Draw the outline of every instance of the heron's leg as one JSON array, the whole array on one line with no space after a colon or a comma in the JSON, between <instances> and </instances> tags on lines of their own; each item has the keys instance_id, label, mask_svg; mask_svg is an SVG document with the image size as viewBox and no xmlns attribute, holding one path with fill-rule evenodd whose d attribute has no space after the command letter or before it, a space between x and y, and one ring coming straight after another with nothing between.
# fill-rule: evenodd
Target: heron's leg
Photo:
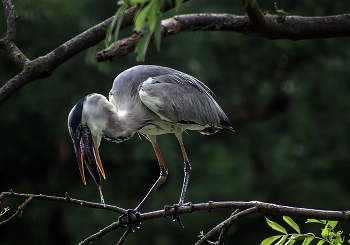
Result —
<instances>
[{"instance_id":1,"label":"heron's leg","mask_svg":"<svg viewBox=\"0 0 350 245\"><path fill-rule=\"evenodd\" d=\"M190 176L192 168L187 156L184 145L183 143L181 133L179 138L179 136L177 136L183 156L184 160L184 177L182 189L179 202L178 205L180 206L184 204L184 200Z\"/></svg>"},{"instance_id":2,"label":"heron's leg","mask_svg":"<svg viewBox=\"0 0 350 245\"><path fill-rule=\"evenodd\" d=\"M156 140L156 136L152 136L148 135L149 138L153 146L160 168L160 174L157 180L144 198L140 203L135 209L129 209L126 215L122 215L119 219L119 220L124 217L127 216L127 226L129 230L129 232L133 232L132 225L132 215L133 213L136 217L137 221L135 225L139 227L141 223L140 218L140 214L141 210L146 203L158 188L166 179L168 174L168 170L164 162Z\"/></svg>"},{"instance_id":3,"label":"heron's leg","mask_svg":"<svg viewBox=\"0 0 350 245\"><path fill-rule=\"evenodd\" d=\"M158 188L166 179L168 174L168 170L164 162L159 149L158 145L156 141L156 136L154 136L148 135L149 138L153 146L159 165L160 169L160 173L159 177L147 194L141 202L135 209L137 212L141 212L140 211L145 204L153 194Z\"/></svg>"},{"instance_id":4,"label":"heron's leg","mask_svg":"<svg viewBox=\"0 0 350 245\"><path fill-rule=\"evenodd\" d=\"M178 139L183 156L184 160L184 177L183 184L180 197L179 203L172 206L166 205L165 207L165 211L164 216L166 217L167 216L167 212L170 208L174 208L173 219L173 220L177 220L180 226L184 227L180 219L179 212L178 210L180 206L186 205L191 206L191 212L193 211L193 207L192 203L188 202L189 203L184 203L184 200L191 172L192 168L187 156L184 145L182 140L182 136L181 132L179 133L175 133L175 134Z\"/></svg>"}]
</instances>

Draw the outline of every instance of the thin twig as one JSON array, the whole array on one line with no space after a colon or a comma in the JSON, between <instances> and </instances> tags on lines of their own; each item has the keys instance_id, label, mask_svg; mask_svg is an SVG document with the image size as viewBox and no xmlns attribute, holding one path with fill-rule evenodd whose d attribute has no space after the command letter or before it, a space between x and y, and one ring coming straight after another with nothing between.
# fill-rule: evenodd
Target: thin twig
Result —
<instances>
[{"instance_id":1,"label":"thin twig","mask_svg":"<svg viewBox=\"0 0 350 245\"><path fill-rule=\"evenodd\" d=\"M18 217L21 217L24 207L31 201L34 199L32 198L34 197L30 196L25 200L25 202L21 204L18 208L18 209L11 217L4 221L0 222L0 225L2 225L6 224L12 220Z\"/></svg>"},{"instance_id":2,"label":"thin twig","mask_svg":"<svg viewBox=\"0 0 350 245\"><path fill-rule=\"evenodd\" d=\"M254 213L258 213L259 211L259 207L257 206L255 206L248 209L242 211L232 216L219 224L203 236L195 245L201 245L207 242L209 238L219 232L225 227L230 226L233 222L239 218L241 218L249 215Z\"/></svg>"},{"instance_id":3,"label":"thin twig","mask_svg":"<svg viewBox=\"0 0 350 245\"><path fill-rule=\"evenodd\" d=\"M225 238L229 230L234 223L235 222L231 222L230 224L222 228L222 229L219 236L218 241L218 245L223 245L224 243ZM241 211L238 209L234 211L230 216L230 218L234 216Z\"/></svg>"},{"instance_id":4,"label":"thin twig","mask_svg":"<svg viewBox=\"0 0 350 245\"><path fill-rule=\"evenodd\" d=\"M93 241L98 240L103 236L112 231L120 227L120 226L119 222L113 222L112 224L104 228L98 232L90 236L80 243L78 244L80 245L84 245L89 244Z\"/></svg>"},{"instance_id":5,"label":"thin twig","mask_svg":"<svg viewBox=\"0 0 350 245\"><path fill-rule=\"evenodd\" d=\"M82 206L87 207L107 210L123 214L127 214L127 210L113 205L105 205L101 203L97 203L71 198L67 192L65 195L65 197L61 197L44 195L40 194L38 195L32 194L28 194L16 193L12 191L8 192L2 192L0 196L0 201L5 197L12 197L27 198L31 198L35 200L39 200L52 201L66 203L74 205Z\"/></svg>"},{"instance_id":6,"label":"thin twig","mask_svg":"<svg viewBox=\"0 0 350 245\"><path fill-rule=\"evenodd\" d=\"M127 229L124 233L123 235L118 242L117 245L122 245L126 239L127 237L130 233L131 232Z\"/></svg>"}]
</instances>

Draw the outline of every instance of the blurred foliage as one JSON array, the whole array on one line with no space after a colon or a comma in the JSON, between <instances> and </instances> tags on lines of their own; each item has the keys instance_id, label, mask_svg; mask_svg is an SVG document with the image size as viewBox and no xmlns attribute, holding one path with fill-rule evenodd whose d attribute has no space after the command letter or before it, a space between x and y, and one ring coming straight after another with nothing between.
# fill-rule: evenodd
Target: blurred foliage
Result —
<instances>
[{"instance_id":1,"label":"blurred foliage","mask_svg":"<svg viewBox=\"0 0 350 245\"><path fill-rule=\"evenodd\" d=\"M176 35L162 40L160 53L152 42L148 49L145 63L171 67L197 77L211 88L217 96L217 100L229 117L236 132L221 131L211 136L204 136L192 131L184 135L185 146L193 169L185 201L198 202L234 200L256 200L284 205L322 209L347 210L350 199L348 176L350 156L350 38L300 41L278 40L273 41L226 32L195 32ZM74 198L99 202L98 188L88 175L86 187L82 184L67 127L67 116L72 107L85 95L96 92L107 96L115 77L124 70L138 64L134 53L116 63L95 63L94 54L105 47L102 43L78 55L57 69L49 78L31 83L18 92L0 108L0 190L63 196L66 191ZM43 55L75 36L115 14L118 3L104 0L48 1L39 0L19 1L13 0L16 10L21 17L17 22L17 45L31 59ZM37 201L26 206L22 218L0 228L1 244L75 244L118 219L118 214L63 204ZM106 202L126 208L135 208L158 177L159 169L151 143L136 136L126 142L118 144L103 141L100 147L100 155L108 178L102 183ZM206 213L196 213L181 216L185 229L168 219L145 222L135 234L129 236L125 244L139 244L145 241L149 244L193 244L201 231L207 231L230 215L230 209ZM180 195L183 173L183 160L176 138L171 135L159 136L159 144L169 169L169 177L147 204L144 211L160 209L166 204L176 203ZM266 225L262 214L240 220L230 230L226 244L257 244L274 233ZM295 1L276 1L279 8L296 15L313 16L342 14L350 8L350 1ZM219 13L244 14L240 1L228 1L192 0L175 9L164 14L163 18L189 13ZM2 85L20 71L3 50L0 54L0 78ZM0 205L0 209L11 208L0 218L7 219L24 200L6 198ZM99 245L116 243L123 231L117 230L100 239ZM275 1L258 1L262 10L275 14ZM5 36L6 26L3 8L0 8L0 35ZM120 38L131 35L132 28L120 32ZM339 230L344 230L345 223L338 223ZM305 220L297 219L301 225Z\"/></svg>"}]
</instances>

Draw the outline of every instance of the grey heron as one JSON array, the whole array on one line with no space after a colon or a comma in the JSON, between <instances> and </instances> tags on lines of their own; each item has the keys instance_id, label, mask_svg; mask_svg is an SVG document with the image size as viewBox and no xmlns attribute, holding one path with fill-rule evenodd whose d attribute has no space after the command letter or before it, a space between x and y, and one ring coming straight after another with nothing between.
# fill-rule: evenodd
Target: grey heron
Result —
<instances>
[{"instance_id":1,"label":"grey heron","mask_svg":"<svg viewBox=\"0 0 350 245\"><path fill-rule=\"evenodd\" d=\"M68 128L75 147L75 151L82 180L86 184L84 172L84 163L98 186L102 202L104 202L101 186L101 174L105 179L105 174L103 169L98 150L102 138L110 141L119 143L128 140L137 132L144 136L152 143L160 168L160 175L145 197L133 211L139 214L145 204L156 190L167 178L168 170L164 162L156 140L157 135L169 133L174 133L178 140L184 160L184 179L179 202L173 206L175 210L173 218L178 220L180 226L182 224L176 211L180 206L185 205L184 200L191 171L191 166L186 153L182 138L182 132L186 130L195 130L205 135L215 134L219 129L233 130L229 120L223 111L214 99L212 91L204 84L194 77L170 68L148 65L141 65L130 68L118 75L114 81L113 86L109 94L109 102L105 96L98 94L90 94L79 101L70 111L68 119Z\"/></svg>"}]
</instances>

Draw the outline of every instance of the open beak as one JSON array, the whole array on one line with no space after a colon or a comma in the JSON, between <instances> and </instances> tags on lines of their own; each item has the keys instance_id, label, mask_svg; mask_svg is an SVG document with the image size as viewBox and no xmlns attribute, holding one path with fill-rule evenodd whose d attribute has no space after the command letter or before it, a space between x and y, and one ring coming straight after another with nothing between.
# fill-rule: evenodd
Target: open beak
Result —
<instances>
[{"instance_id":1,"label":"open beak","mask_svg":"<svg viewBox=\"0 0 350 245\"><path fill-rule=\"evenodd\" d=\"M104 203L104 200L101 187L101 181L100 172L105 180L106 179L102 164L99 155L97 146L92 137L90 129L88 127L84 127L81 132L81 137L74 142L75 151L81 176L84 184L86 184L84 169L83 163L84 163L99 188L101 198L101 202Z\"/></svg>"}]
</instances>

